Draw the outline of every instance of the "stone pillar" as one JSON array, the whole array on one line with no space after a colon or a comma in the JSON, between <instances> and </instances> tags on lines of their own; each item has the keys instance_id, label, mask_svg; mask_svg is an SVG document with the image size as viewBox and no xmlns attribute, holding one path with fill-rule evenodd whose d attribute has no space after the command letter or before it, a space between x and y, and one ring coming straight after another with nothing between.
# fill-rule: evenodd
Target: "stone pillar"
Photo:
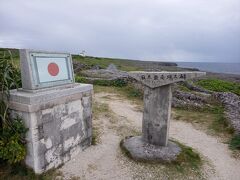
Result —
<instances>
[{"instance_id":1,"label":"stone pillar","mask_svg":"<svg viewBox=\"0 0 240 180\"><path fill-rule=\"evenodd\" d=\"M150 143L154 145L165 146L167 146L168 140L169 123L170 119L171 111L171 100L172 96L171 89L171 85L164 85L166 86L162 86L152 89L146 86L145 85L144 96L144 109L142 127L143 137L144 141Z\"/></svg>"},{"instance_id":2,"label":"stone pillar","mask_svg":"<svg viewBox=\"0 0 240 180\"><path fill-rule=\"evenodd\" d=\"M180 152L181 152L181 148L174 142L168 141L170 120L172 95L171 88L171 84L193 78L202 76L206 74L205 72L132 72L128 75L139 81L144 85L144 108L142 126L142 136L133 137L129 137L124 139L122 145L123 148L128 151L132 158L139 160L161 161L165 161L169 162L175 160Z\"/></svg>"}]
</instances>

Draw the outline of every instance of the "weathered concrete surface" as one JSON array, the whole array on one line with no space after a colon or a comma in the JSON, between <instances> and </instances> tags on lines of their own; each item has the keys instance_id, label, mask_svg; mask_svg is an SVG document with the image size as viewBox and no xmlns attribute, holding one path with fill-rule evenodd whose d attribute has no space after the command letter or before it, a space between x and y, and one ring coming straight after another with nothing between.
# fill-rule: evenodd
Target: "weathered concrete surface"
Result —
<instances>
[{"instance_id":1,"label":"weathered concrete surface","mask_svg":"<svg viewBox=\"0 0 240 180\"><path fill-rule=\"evenodd\" d=\"M194 78L203 76L207 74L204 72L149 72L139 71L135 71L133 72L129 72L129 76L141 82L146 86L151 87L149 88L154 88L165 85L170 84L177 82L183 81Z\"/></svg>"},{"instance_id":2,"label":"weathered concrete surface","mask_svg":"<svg viewBox=\"0 0 240 180\"><path fill-rule=\"evenodd\" d=\"M171 162L175 160L180 153L181 152L181 148L176 144L172 142L169 141L167 145L168 146L158 146L147 143L143 140L141 136L137 136L135 137L131 137L124 139L122 143L122 146L129 154L130 152L130 156L134 159L142 161Z\"/></svg>"},{"instance_id":3,"label":"weathered concrete surface","mask_svg":"<svg viewBox=\"0 0 240 180\"><path fill-rule=\"evenodd\" d=\"M42 107L42 103L46 104L46 103L51 101L54 100L58 100L60 103L64 98L66 99L70 99L68 98L74 99L78 98L79 94L79 93L84 92L91 90L92 90L92 85L75 83L75 84L61 86L53 88L48 88L43 90L31 91L21 90L23 89L15 90L11 90L11 93L10 102L14 107L19 109L20 110L24 111L23 108L24 107L28 108L27 112L31 111L35 111L40 108Z\"/></svg>"},{"instance_id":4,"label":"weathered concrete surface","mask_svg":"<svg viewBox=\"0 0 240 180\"><path fill-rule=\"evenodd\" d=\"M162 146L166 146L168 142L168 137L169 125L171 110L171 100L172 98L171 87L170 85L166 85L156 88L152 89L146 86L145 85L144 96L144 102L143 123L142 127L143 137L144 141L154 145Z\"/></svg>"},{"instance_id":5,"label":"weathered concrete surface","mask_svg":"<svg viewBox=\"0 0 240 180\"><path fill-rule=\"evenodd\" d=\"M68 88L52 89L48 91L42 91L34 93L22 91L11 91L10 106L12 116L20 116L24 121L25 125L29 130L26 137L27 143L27 155L25 161L28 166L32 168L37 173L41 173L54 167L57 167L69 160L79 152L83 150L91 144L92 134L92 95L93 89L92 85L80 84L76 84Z\"/></svg>"}]
</instances>

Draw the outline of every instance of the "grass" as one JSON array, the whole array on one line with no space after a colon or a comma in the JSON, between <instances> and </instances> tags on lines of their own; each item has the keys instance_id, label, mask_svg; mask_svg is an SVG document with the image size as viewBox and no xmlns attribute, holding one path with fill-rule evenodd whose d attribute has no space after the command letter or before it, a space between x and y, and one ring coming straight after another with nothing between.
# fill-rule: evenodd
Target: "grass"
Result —
<instances>
[{"instance_id":1,"label":"grass","mask_svg":"<svg viewBox=\"0 0 240 180\"><path fill-rule=\"evenodd\" d=\"M100 134L101 134L99 130L99 127L98 129L95 125L93 128L92 136L92 140L91 145L96 145L100 143Z\"/></svg>"},{"instance_id":2,"label":"grass","mask_svg":"<svg viewBox=\"0 0 240 180\"><path fill-rule=\"evenodd\" d=\"M51 180L57 178L55 177L59 177L63 178L61 173L59 171L55 170L51 170L47 172L40 175L36 175L32 170L28 168L24 165L20 163L19 164L11 165L8 164L4 162L0 162L0 179L2 179L9 180L7 179L16 180Z\"/></svg>"},{"instance_id":3,"label":"grass","mask_svg":"<svg viewBox=\"0 0 240 180\"><path fill-rule=\"evenodd\" d=\"M92 143L90 144L95 145L96 145L100 143L101 142L100 138L101 134L101 130L100 129L102 128L101 124L99 124L100 122L98 120L102 114L105 114L109 112L110 111L108 105L105 103L98 103L95 101L93 101L93 125L92 129L93 127L92 138Z\"/></svg>"},{"instance_id":4,"label":"grass","mask_svg":"<svg viewBox=\"0 0 240 180\"><path fill-rule=\"evenodd\" d=\"M73 59L82 63L86 65L86 69L90 69L92 67L97 65L98 66L101 68L106 68L109 66L107 65L114 64L119 70L126 71L139 71L153 69L158 69L159 71L163 70L168 71L183 71L187 69L182 68L175 66L178 64L169 62L145 61L144 61L125 59L112 58L94 57L88 56L84 57L77 55L72 55Z\"/></svg>"},{"instance_id":5,"label":"grass","mask_svg":"<svg viewBox=\"0 0 240 180\"><path fill-rule=\"evenodd\" d=\"M124 117L120 117L115 114L109 107L109 106L106 102L102 103L98 102L94 102L93 107L94 121L97 121L97 119L104 118L106 118L109 123L107 123L107 127L110 129L115 130L118 135L122 137L124 137L129 134L140 135L141 133L134 127L128 124L126 124L128 121L129 120ZM101 134L102 133L97 133L95 137L94 132L93 130L93 139L101 139L99 138ZM107 96L102 96L101 99L103 99L107 101L111 101L111 97ZM99 128L99 124L95 124L94 126L93 124L93 129L97 128L97 132Z\"/></svg>"},{"instance_id":6,"label":"grass","mask_svg":"<svg viewBox=\"0 0 240 180\"><path fill-rule=\"evenodd\" d=\"M189 107L185 108L173 108L173 115L174 119L186 121L193 124L197 129L201 128L207 130L210 134L214 135L218 135L223 137L226 135L228 136L233 134L233 129L229 124L225 116L224 111L224 106L218 101L214 98L210 96L207 100L207 106L203 106L202 108L193 108Z\"/></svg>"},{"instance_id":7,"label":"grass","mask_svg":"<svg viewBox=\"0 0 240 180\"><path fill-rule=\"evenodd\" d=\"M84 57L76 55L73 55L73 59L76 60L80 61L81 63L85 64L90 67L98 65L101 68L107 68L109 64L114 64L116 65L118 69L125 71L137 71L142 70L144 69L140 67L135 65L134 61L130 60L118 59L107 58L93 57L88 56Z\"/></svg>"},{"instance_id":8,"label":"grass","mask_svg":"<svg viewBox=\"0 0 240 180\"><path fill-rule=\"evenodd\" d=\"M105 103L99 103L98 101L98 103L94 101L93 106L93 115L95 119L96 117L96 119L100 117L101 114L105 112L109 112L110 111L108 105Z\"/></svg>"},{"instance_id":9,"label":"grass","mask_svg":"<svg viewBox=\"0 0 240 180\"><path fill-rule=\"evenodd\" d=\"M180 83L178 84L178 88L180 91L187 92L192 92L192 90L191 90L182 84Z\"/></svg>"},{"instance_id":10,"label":"grass","mask_svg":"<svg viewBox=\"0 0 240 180\"><path fill-rule=\"evenodd\" d=\"M173 142L177 143L182 150L180 154L178 156L174 163L175 163L177 169L183 172L184 171L189 168L193 168L198 170L200 169L202 165L202 161L200 155L194 150L190 147L180 143L180 142L175 141Z\"/></svg>"},{"instance_id":11,"label":"grass","mask_svg":"<svg viewBox=\"0 0 240 180\"><path fill-rule=\"evenodd\" d=\"M223 132L223 133L225 132L229 134L233 134L234 130L233 129L229 124L227 120L224 115L224 110L223 106L216 106L212 108L213 109L208 110L208 112L214 114L215 118L210 127L210 128L219 133Z\"/></svg>"},{"instance_id":12,"label":"grass","mask_svg":"<svg viewBox=\"0 0 240 180\"><path fill-rule=\"evenodd\" d=\"M240 134L236 135L234 135L230 141L229 146L231 149L236 150L240 150Z\"/></svg>"},{"instance_id":13,"label":"grass","mask_svg":"<svg viewBox=\"0 0 240 180\"><path fill-rule=\"evenodd\" d=\"M16 49L10 49L0 48L0 57L3 57L5 55L7 59L10 59L9 53L7 53L7 51L11 53L13 62L16 66L20 68L20 62L19 58L20 59L19 55L19 51Z\"/></svg>"},{"instance_id":14,"label":"grass","mask_svg":"<svg viewBox=\"0 0 240 180\"><path fill-rule=\"evenodd\" d=\"M195 84L204 88L211 91L222 92L231 92L236 94L240 96L240 84L228 81L217 79L203 79L195 82Z\"/></svg>"},{"instance_id":15,"label":"grass","mask_svg":"<svg viewBox=\"0 0 240 180\"><path fill-rule=\"evenodd\" d=\"M198 129L203 129L207 130L210 134L214 135L218 135L222 137L229 136L233 135L233 130L229 125L225 117L224 116L224 110L222 106L215 106L211 108L207 108L200 110L190 110L178 108L173 108L173 118L177 120L180 120L185 121L191 123Z\"/></svg>"}]
</instances>

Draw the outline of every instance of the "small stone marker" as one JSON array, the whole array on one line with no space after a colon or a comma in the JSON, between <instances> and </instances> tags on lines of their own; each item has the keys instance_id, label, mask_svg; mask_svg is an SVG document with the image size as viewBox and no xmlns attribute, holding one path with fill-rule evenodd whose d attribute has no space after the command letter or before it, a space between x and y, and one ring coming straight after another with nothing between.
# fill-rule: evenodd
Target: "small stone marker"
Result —
<instances>
[{"instance_id":1,"label":"small stone marker","mask_svg":"<svg viewBox=\"0 0 240 180\"><path fill-rule=\"evenodd\" d=\"M168 141L169 131L169 127L171 111L171 101L172 97L171 86L173 83L202 76L206 74L205 72L130 72L129 75L138 81L142 82L144 85L144 107L142 127L142 136L128 138L124 140L123 145L130 153L133 158L141 160L167 161L171 161L175 159L181 150L176 143L170 142Z\"/></svg>"}]
</instances>

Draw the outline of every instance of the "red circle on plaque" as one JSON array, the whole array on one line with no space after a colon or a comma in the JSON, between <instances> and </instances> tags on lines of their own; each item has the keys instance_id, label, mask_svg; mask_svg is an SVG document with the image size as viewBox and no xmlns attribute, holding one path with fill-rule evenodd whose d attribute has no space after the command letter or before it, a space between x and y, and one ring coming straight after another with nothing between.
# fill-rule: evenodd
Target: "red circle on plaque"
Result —
<instances>
[{"instance_id":1,"label":"red circle on plaque","mask_svg":"<svg viewBox=\"0 0 240 180\"><path fill-rule=\"evenodd\" d=\"M57 76L59 72L59 68L57 64L55 63L50 63L48 66L48 71L51 76Z\"/></svg>"}]
</instances>

